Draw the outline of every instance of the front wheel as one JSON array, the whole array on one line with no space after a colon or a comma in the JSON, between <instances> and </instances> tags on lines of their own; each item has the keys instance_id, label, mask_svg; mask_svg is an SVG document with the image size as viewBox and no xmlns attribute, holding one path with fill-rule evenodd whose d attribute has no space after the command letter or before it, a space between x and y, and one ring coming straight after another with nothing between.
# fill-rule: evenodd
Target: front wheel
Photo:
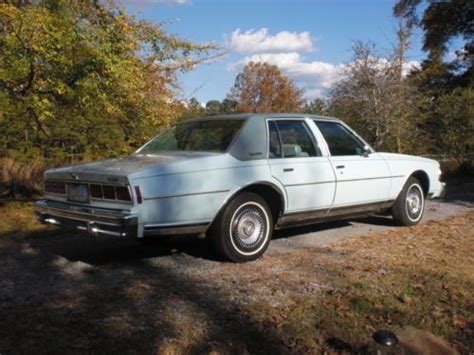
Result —
<instances>
[{"instance_id":1,"label":"front wheel","mask_svg":"<svg viewBox=\"0 0 474 355\"><path fill-rule=\"evenodd\" d=\"M403 226L410 226L418 224L421 220L425 209L425 198L422 186L419 180L413 177L410 177L401 192L392 208L392 214L396 223Z\"/></svg>"},{"instance_id":2,"label":"front wheel","mask_svg":"<svg viewBox=\"0 0 474 355\"><path fill-rule=\"evenodd\" d=\"M236 262L242 262L254 260L261 256L267 248L271 239L273 230L273 222L272 215L267 203L263 198L256 194L248 192L245 192L240 194L231 201L219 215L211 228L211 236L219 253L227 259Z\"/></svg>"}]
</instances>

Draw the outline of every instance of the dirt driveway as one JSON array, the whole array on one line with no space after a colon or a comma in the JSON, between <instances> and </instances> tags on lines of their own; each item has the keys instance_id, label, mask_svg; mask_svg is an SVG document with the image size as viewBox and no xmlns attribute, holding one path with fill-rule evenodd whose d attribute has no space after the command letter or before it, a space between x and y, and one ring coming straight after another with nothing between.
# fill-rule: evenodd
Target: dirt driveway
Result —
<instances>
[{"instance_id":1,"label":"dirt driveway","mask_svg":"<svg viewBox=\"0 0 474 355\"><path fill-rule=\"evenodd\" d=\"M429 202L423 225L411 228L396 228L386 217L375 217L354 221L329 223L278 232L264 257L258 261L242 265L223 263L216 259L206 240L182 237L145 247L133 241L91 237L47 229L32 222L30 205L13 204L0 208L9 224L0 229L0 354L62 352L189 353L263 353L310 352L357 349L370 340L370 333L378 327L397 329L406 325L425 326L431 331L446 338L461 352L470 350L474 328L474 300L469 293L474 290L474 281L467 265L472 265L474 183L451 188L447 200ZM452 284L457 284L456 300L446 305L441 297ZM430 313L435 306L440 308L441 318ZM436 266L433 258L446 261L446 266ZM453 244L439 248L440 242ZM391 259L399 247L399 257ZM455 316L459 323L451 324Z\"/></svg>"}]
</instances>

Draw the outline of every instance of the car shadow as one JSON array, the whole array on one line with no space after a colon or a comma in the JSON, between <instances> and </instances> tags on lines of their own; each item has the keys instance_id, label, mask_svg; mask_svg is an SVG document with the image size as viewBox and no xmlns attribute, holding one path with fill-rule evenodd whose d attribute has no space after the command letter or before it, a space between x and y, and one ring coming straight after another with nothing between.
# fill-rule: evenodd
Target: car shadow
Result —
<instances>
[{"instance_id":1,"label":"car shadow","mask_svg":"<svg viewBox=\"0 0 474 355\"><path fill-rule=\"evenodd\" d=\"M341 221L322 222L300 226L290 227L279 229L274 231L273 239L287 238L292 237L297 237L302 234L315 233L327 230L337 229L347 227L352 224L348 221L343 221L339 220Z\"/></svg>"},{"instance_id":2,"label":"car shadow","mask_svg":"<svg viewBox=\"0 0 474 355\"><path fill-rule=\"evenodd\" d=\"M215 251L210 238L200 238L194 235L182 235L170 237L157 237L144 243L134 239L120 239L106 236L102 236L97 238L89 236L83 232L65 231L54 229L49 229L44 231L30 234L26 238L32 246L40 249L44 252L59 255L70 261L79 261L93 265L101 265L117 263L125 264L133 264L143 260L163 257L188 255L195 259L219 262L223 260ZM288 238L296 238L301 235L311 233L316 233L328 230L335 230L351 226L354 222L379 226L394 226L393 219L383 216L373 216L365 218L343 221L337 221L313 224L304 226L288 228L275 231L273 239Z\"/></svg>"},{"instance_id":3,"label":"car shadow","mask_svg":"<svg viewBox=\"0 0 474 355\"><path fill-rule=\"evenodd\" d=\"M0 288L0 316L2 323L0 330L0 348L7 353L127 353L176 353L160 350L171 348L176 339L176 348L185 347L184 353L212 353L215 346L227 349L224 353L248 353L247 348L253 353L283 354L289 352L276 329L260 326L259 320L249 313L242 312L240 304L232 300L225 288L216 287L210 288L197 277L187 274L185 269L176 267L181 260L175 263L150 263L142 258L170 254L167 248L140 246L134 241L108 239L96 239L80 234L59 232L53 229L29 234L0 233L0 254L3 258L0 271L0 279L5 287ZM193 326L183 330L182 325L188 326L188 318L174 316L175 311L193 315ZM107 265L88 268L75 262L64 262L58 255L73 261ZM185 333L189 329L199 334L204 329L206 335L201 338ZM191 340L189 345L177 343L181 337ZM195 260L188 258L193 268L197 265ZM191 248L193 241L182 241Z\"/></svg>"},{"instance_id":4,"label":"car shadow","mask_svg":"<svg viewBox=\"0 0 474 355\"><path fill-rule=\"evenodd\" d=\"M355 223L362 224L377 226L385 226L387 227L396 226L396 225L392 218L388 216L378 215L353 219L342 220L327 222L319 222L303 226L291 227L278 230L275 231L273 238L274 239L293 237L297 237L303 234L316 233L328 230L334 230L342 228L351 226Z\"/></svg>"},{"instance_id":5,"label":"car shadow","mask_svg":"<svg viewBox=\"0 0 474 355\"><path fill-rule=\"evenodd\" d=\"M31 245L45 252L59 255L71 261L79 261L96 266L115 263L128 264L133 264L146 259L165 257L180 254L185 254L198 259L203 259L211 261L219 261L221 260L214 251L211 244L208 240L199 238L196 236L176 236L175 238L157 239L145 244L136 239L119 239L111 237L103 237L95 238L82 233L79 234L69 235L63 233L63 237L55 237L54 242L48 241L49 237L47 232L42 235L37 235Z\"/></svg>"}]
</instances>

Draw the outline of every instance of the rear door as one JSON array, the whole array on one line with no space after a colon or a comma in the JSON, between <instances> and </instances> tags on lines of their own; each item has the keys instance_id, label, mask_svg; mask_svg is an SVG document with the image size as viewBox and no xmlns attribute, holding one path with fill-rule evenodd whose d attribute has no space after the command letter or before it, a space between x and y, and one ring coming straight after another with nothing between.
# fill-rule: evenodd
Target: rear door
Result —
<instances>
[{"instance_id":1,"label":"rear door","mask_svg":"<svg viewBox=\"0 0 474 355\"><path fill-rule=\"evenodd\" d=\"M289 213L319 210L323 212L331 207L335 192L335 175L328 158L322 155L317 141L310 129L307 122L303 119L267 119L269 146L268 157L272 175L284 185L287 196L287 212Z\"/></svg>"},{"instance_id":2,"label":"rear door","mask_svg":"<svg viewBox=\"0 0 474 355\"><path fill-rule=\"evenodd\" d=\"M334 210L340 207L362 205L370 206L387 200L389 198L390 184L390 172L388 166L383 158L377 153L368 148L364 142L346 126L340 122L334 121L315 120L316 125L324 138L328 147L330 154L329 159L336 173L337 187L333 206Z\"/></svg>"}]
</instances>

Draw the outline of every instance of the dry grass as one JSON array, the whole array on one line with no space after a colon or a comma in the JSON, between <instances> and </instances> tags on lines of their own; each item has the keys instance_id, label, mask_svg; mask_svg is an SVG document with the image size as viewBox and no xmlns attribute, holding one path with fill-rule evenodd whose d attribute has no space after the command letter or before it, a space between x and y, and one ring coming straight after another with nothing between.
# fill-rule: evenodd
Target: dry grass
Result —
<instances>
[{"instance_id":1,"label":"dry grass","mask_svg":"<svg viewBox=\"0 0 474 355\"><path fill-rule=\"evenodd\" d=\"M44 162L40 160L33 160L23 165L11 158L0 159L0 188L2 184L6 190L10 190L16 193L29 193L29 194L40 191L42 187L42 173L46 170L46 166ZM2 191L0 191L1 196Z\"/></svg>"},{"instance_id":2,"label":"dry grass","mask_svg":"<svg viewBox=\"0 0 474 355\"><path fill-rule=\"evenodd\" d=\"M408 325L429 331L450 341L460 350L464 352L474 349L474 231L474 214L470 214L412 228L406 228L335 244L329 248L302 251L296 256L301 267L307 269L307 265L320 275L321 281L329 287L316 297L293 295L296 307L302 315L307 308L312 310L312 324L325 334L324 338L333 337L341 339L357 348L367 342L371 333L376 329L387 328L396 331Z\"/></svg>"},{"instance_id":3,"label":"dry grass","mask_svg":"<svg viewBox=\"0 0 474 355\"><path fill-rule=\"evenodd\" d=\"M0 201L0 209L2 217L0 224L0 235L7 236L20 240L34 232L36 232L48 229L36 221L33 214L33 208L31 203L17 202L7 202L2 206Z\"/></svg>"},{"instance_id":4,"label":"dry grass","mask_svg":"<svg viewBox=\"0 0 474 355\"><path fill-rule=\"evenodd\" d=\"M226 273L239 276L232 279L235 284L259 284L254 289L257 297L251 296L247 311L263 324L272 324L287 347L304 351L320 351L328 348L327 340L336 339L354 349L359 349L369 342L372 332L378 329L390 329L398 333L404 327L410 326L425 330L446 339L461 352L467 353L474 348L474 213L410 228L403 228L334 244L324 248L308 248L269 258L264 258L257 269L254 265L227 265ZM270 299L266 297L268 293L275 295Z\"/></svg>"}]
</instances>

